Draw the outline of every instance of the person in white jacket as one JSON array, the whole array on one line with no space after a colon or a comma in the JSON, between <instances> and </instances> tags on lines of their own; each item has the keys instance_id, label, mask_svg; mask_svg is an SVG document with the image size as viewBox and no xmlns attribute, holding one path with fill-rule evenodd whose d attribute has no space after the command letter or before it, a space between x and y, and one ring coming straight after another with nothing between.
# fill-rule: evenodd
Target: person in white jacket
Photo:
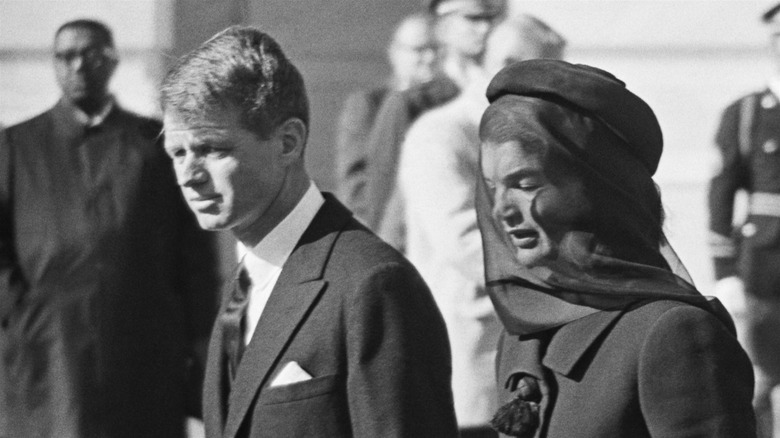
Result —
<instances>
[{"instance_id":1,"label":"person in white jacket","mask_svg":"<svg viewBox=\"0 0 780 438\"><path fill-rule=\"evenodd\" d=\"M411 127L403 144L399 168L399 189L405 206L407 233L407 256L415 265L431 288L448 328L453 358L453 388L458 424L463 438L497 436L487 425L497 407L494 362L501 325L485 291L482 246L474 202L476 179L479 174L478 154L479 150L478 128L481 115L488 104L485 91L491 76L510 63L533 58L562 59L566 41L547 25L534 17L524 15L509 19L498 25L489 37L480 77L467 86L459 97L447 104L423 114Z\"/></svg>"}]
</instances>

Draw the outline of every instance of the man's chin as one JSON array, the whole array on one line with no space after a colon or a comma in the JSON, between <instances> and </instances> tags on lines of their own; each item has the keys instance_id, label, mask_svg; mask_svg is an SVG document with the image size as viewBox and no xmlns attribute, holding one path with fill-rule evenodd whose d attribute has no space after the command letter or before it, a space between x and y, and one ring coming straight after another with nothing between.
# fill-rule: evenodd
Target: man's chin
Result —
<instances>
[{"instance_id":1,"label":"man's chin","mask_svg":"<svg viewBox=\"0 0 780 438\"><path fill-rule=\"evenodd\" d=\"M222 218L208 215L197 215L197 220L201 228L208 231L223 231L229 229L227 221Z\"/></svg>"}]
</instances>

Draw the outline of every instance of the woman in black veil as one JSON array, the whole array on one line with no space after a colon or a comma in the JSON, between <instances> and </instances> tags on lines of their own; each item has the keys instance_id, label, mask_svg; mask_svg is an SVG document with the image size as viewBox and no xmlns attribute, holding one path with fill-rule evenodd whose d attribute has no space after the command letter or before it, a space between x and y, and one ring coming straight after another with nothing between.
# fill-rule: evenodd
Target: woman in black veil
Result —
<instances>
[{"instance_id":1,"label":"woman in black veil","mask_svg":"<svg viewBox=\"0 0 780 438\"><path fill-rule=\"evenodd\" d=\"M501 406L492 423L501 434L524 437L755 437L755 422L751 405L753 378L750 362L735 338L733 323L720 304L701 295L664 237L661 198L653 179L663 145L660 127L650 107L610 74L591 67L550 60L534 60L513 64L497 74L486 91L491 104L484 114L480 126L482 177L478 180L477 209L485 252L486 281L490 295L505 328L496 362Z\"/></svg>"}]
</instances>

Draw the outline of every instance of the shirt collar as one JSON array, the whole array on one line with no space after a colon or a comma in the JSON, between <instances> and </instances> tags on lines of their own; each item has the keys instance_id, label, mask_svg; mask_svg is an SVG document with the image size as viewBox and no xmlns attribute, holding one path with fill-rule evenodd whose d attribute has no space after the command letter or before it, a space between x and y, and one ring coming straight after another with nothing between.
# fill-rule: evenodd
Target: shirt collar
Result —
<instances>
[{"instance_id":1,"label":"shirt collar","mask_svg":"<svg viewBox=\"0 0 780 438\"><path fill-rule=\"evenodd\" d=\"M780 75L775 75L770 78L769 82L768 87L776 99L780 99Z\"/></svg>"},{"instance_id":2,"label":"shirt collar","mask_svg":"<svg viewBox=\"0 0 780 438\"><path fill-rule=\"evenodd\" d=\"M251 276L254 284L263 284L264 280L256 277L262 273L272 275L274 268L281 269L303 234L324 202L324 198L314 183L312 182L304 195L289 214L254 247L247 251L244 257L243 262Z\"/></svg>"},{"instance_id":3,"label":"shirt collar","mask_svg":"<svg viewBox=\"0 0 780 438\"><path fill-rule=\"evenodd\" d=\"M75 119L84 126L90 128L95 127L102 124L113 108L115 104L113 97L109 97L103 107L93 116L87 114L75 105L73 107Z\"/></svg>"}]
</instances>

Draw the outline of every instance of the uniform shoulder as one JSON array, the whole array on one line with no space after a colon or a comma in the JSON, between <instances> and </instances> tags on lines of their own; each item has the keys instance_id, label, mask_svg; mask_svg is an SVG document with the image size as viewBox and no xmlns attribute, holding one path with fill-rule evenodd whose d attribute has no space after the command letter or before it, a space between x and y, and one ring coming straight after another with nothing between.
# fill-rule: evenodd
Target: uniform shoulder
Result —
<instances>
[{"instance_id":1,"label":"uniform shoulder","mask_svg":"<svg viewBox=\"0 0 780 438\"><path fill-rule=\"evenodd\" d=\"M729 103L724 110L724 114L729 114L738 112L742 104L748 100L752 98L753 102L760 103L761 98L770 93L767 89L762 90L757 90L741 96L729 102Z\"/></svg>"}]
</instances>

